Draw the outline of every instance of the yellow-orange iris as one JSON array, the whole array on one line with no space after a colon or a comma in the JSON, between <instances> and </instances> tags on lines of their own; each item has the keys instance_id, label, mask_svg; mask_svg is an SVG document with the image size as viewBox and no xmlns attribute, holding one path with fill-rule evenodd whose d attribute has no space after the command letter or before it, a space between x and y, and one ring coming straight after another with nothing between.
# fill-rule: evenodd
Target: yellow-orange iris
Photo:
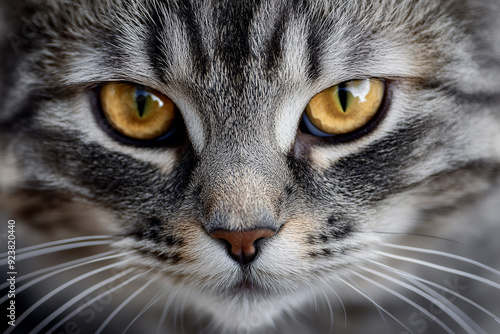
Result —
<instances>
[{"instance_id":1,"label":"yellow-orange iris","mask_svg":"<svg viewBox=\"0 0 500 334\"><path fill-rule=\"evenodd\" d=\"M146 140L154 139L162 136L169 132L174 125L176 114L176 109L174 104L170 99L156 91L136 85L125 83L110 83L103 86L100 91L100 99L103 112L110 124L118 131L124 135L135 139Z\"/></svg>"},{"instance_id":2,"label":"yellow-orange iris","mask_svg":"<svg viewBox=\"0 0 500 334\"><path fill-rule=\"evenodd\" d=\"M354 80L328 88L312 98L306 108L306 115L314 126L324 133L337 135L344 134L357 130L363 126L374 117L381 105L384 95L385 85L381 80L375 79L366 79L362 80Z\"/></svg>"}]
</instances>

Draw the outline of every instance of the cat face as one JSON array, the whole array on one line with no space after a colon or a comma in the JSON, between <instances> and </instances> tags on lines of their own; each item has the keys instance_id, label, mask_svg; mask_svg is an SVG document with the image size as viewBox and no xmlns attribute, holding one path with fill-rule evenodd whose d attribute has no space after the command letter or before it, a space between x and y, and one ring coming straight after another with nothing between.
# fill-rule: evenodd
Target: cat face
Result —
<instances>
[{"instance_id":1,"label":"cat face","mask_svg":"<svg viewBox=\"0 0 500 334\"><path fill-rule=\"evenodd\" d=\"M497 104L500 90L498 56L493 35L482 34L475 14L488 6L435 1L327 2L209 2L105 1L95 2L21 2L18 36L6 58L13 66L5 70L2 117L4 192L12 197L39 194L44 198L64 198L79 202L106 215L94 230L109 230L115 236L113 246L127 253L124 266L157 272L160 281L215 317L215 322L226 328L259 328L270 323L284 311L310 297L310 293L343 282L358 269L383 257L379 245L398 233L434 233L440 228L431 217L462 205L492 187L500 166L500 123ZM331 113L333 103L340 109L338 122L322 112ZM155 119L166 113L164 108L170 108L164 122Z\"/></svg>"}]
</instances>

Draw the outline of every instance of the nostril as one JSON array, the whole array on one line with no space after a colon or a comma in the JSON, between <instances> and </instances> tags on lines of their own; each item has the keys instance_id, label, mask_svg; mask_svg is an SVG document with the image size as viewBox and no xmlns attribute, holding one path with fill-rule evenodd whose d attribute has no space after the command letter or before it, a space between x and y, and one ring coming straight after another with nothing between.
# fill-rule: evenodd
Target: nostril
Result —
<instances>
[{"instance_id":1,"label":"nostril","mask_svg":"<svg viewBox=\"0 0 500 334\"><path fill-rule=\"evenodd\" d=\"M239 231L217 230L209 234L215 239L221 240L229 244L229 253L236 262L243 264L247 264L254 260L257 251L254 243L259 239L265 238L273 236L276 232L270 229L264 228L261 228L248 231Z\"/></svg>"},{"instance_id":2,"label":"nostril","mask_svg":"<svg viewBox=\"0 0 500 334\"><path fill-rule=\"evenodd\" d=\"M222 242L225 247L226 248L228 253L232 255L231 249L232 251L232 246L229 241L226 240L222 238L214 238L221 241L219 242Z\"/></svg>"}]
</instances>

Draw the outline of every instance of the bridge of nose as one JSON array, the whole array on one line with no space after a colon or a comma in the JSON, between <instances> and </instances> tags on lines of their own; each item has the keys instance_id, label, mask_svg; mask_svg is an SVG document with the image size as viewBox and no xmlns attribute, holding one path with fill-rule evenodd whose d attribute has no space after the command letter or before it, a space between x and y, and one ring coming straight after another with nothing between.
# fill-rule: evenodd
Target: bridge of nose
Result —
<instances>
[{"instance_id":1,"label":"bridge of nose","mask_svg":"<svg viewBox=\"0 0 500 334\"><path fill-rule=\"evenodd\" d=\"M284 188L282 178L266 169L265 165L259 166L248 166L240 164L218 162L218 164L212 166L211 172L204 175L200 197L204 215L204 222L206 230L210 233L217 230L236 231L250 231L262 228L278 229L277 222L280 209L281 198L284 192L280 189ZM246 240L247 234L240 235L238 234L230 238L237 240Z\"/></svg>"},{"instance_id":2,"label":"bridge of nose","mask_svg":"<svg viewBox=\"0 0 500 334\"><path fill-rule=\"evenodd\" d=\"M217 147L208 147L201 158L199 167L195 176L200 186L198 196L202 210L202 222L205 229L213 238L223 240L231 246L228 250L230 256L238 262L243 263L249 263L258 251L258 244L256 240L272 236L279 230L281 222L280 215L283 198L286 194L285 188L288 181L286 159L270 149L266 150L262 148L254 151L246 151L220 144L219 149L225 149L225 154L221 155Z\"/></svg>"}]
</instances>

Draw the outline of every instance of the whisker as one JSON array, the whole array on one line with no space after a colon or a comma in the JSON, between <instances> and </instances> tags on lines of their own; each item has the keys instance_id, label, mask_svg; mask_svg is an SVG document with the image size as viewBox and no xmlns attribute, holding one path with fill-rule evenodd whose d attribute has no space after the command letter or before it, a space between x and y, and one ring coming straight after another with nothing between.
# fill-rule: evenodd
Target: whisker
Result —
<instances>
[{"instance_id":1,"label":"whisker","mask_svg":"<svg viewBox=\"0 0 500 334\"><path fill-rule=\"evenodd\" d=\"M306 281L306 283L309 287L312 293L313 300L314 300L315 309L316 313L318 311L318 307L316 295L313 288L310 283Z\"/></svg>"},{"instance_id":2,"label":"whisker","mask_svg":"<svg viewBox=\"0 0 500 334\"><path fill-rule=\"evenodd\" d=\"M462 261L467 263L472 264L488 271L500 276L500 271L479 262L474 260L453 254L445 252L427 249L406 246L387 243L381 243L382 246L398 249L406 250L411 251L422 253L437 255Z\"/></svg>"},{"instance_id":3,"label":"whisker","mask_svg":"<svg viewBox=\"0 0 500 334\"><path fill-rule=\"evenodd\" d=\"M384 290L404 301L411 305L437 323L450 334L454 334L454 332L440 320L428 311L422 307L401 294L375 281L361 274L354 272L355 275L362 278Z\"/></svg>"},{"instance_id":4,"label":"whisker","mask_svg":"<svg viewBox=\"0 0 500 334\"><path fill-rule=\"evenodd\" d=\"M405 329L412 334L415 334L411 330L398 319L389 312L384 308L374 301L374 300L359 289L355 287L351 284L341 278L336 278L338 279L345 284L350 287L364 297L373 304L380 310L387 314L389 316L399 324ZM452 334L451 331L450 334Z\"/></svg>"},{"instance_id":5,"label":"whisker","mask_svg":"<svg viewBox=\"0 0 500 334\"><path fill-rule=\"evenodd\" d=\"M152 299L152 300L148 302L129 324L125 329L122 334L125 334L131 327L140 316L141 316L155 304L167 294L167 287L162 287L164 288L160 289Z\"/></svg>"},{"instance_id":6,"label":"whisker","mask_svg":"<svg viewBox=\"0 0 500 334\"><path fill-rule=\"evenodd\" d=\"M161 328L166 319L167 315L174 300L176 296L179 291L179 289L177 289L172 296L170 296L166 302L164 307L162 311L162 315L161 315L159 323L158 322L157 334L161 334Z\"/></svg>"},{"instance_id":7,"label":"whisker","mask_svg":"<svg viewBox=\"0 0 500 334\"><path fill-rule=\"evenodd\" d=\"M181 311L180 314L180 325L181 333L185 333L184 324L184 320L183 315L184 317L184 312ZM184 297L181 304L180 310L184 310L185 308L185 302L187 298L187 294L184 294ZM175 324L174 327L175 329Z\"/></svg>"},{"instance_id":8,"label":"whisker","mask_svg":"<svg viewBox=\"0 0 500 334\"><path fill-rule=\"evenodd\" d=\"M382 312L381 313L380 309L376 308L385 325L388 327L389 325L386 318Z\"/></svg>"},{"instance_id":9,"label":"whisker","mask_svg":"<svg viewBox=\"0 0 500 334\"><path fill-rule=\"evenodd\" d=\"M390 325L389 324L387 320L385 315L384 314L379 308L375 308L381 318L386 326L389 328ZM359 289L361 289L359 285L358 287L357 284L358 283L353 281L353 282L351 283Z\"/></svg>"},{"instance_id":10,"label":"whisker","mask_svg":"<svg viewBox=\"0 0 500 334\"><path fill-rule=\"evenodd\" d=\"M16 255L16 261L19 261L56 252L86 247L90 247L109 244L113 242L110 240L105 240L101 241L94 241L74 243L57 246L50 247L26 252L20 255ZM7 259L5 259L0 261L0 265L4 265L8 263Z\"/></svg>"},{"instance_id":11,"label":"whisker","mask_svg":"<svg viewBox=\"0 0 500 334\"><path fill-rule=\"evenodd\" d=\"M442 309L447 314L468 333L475 333L478 331L484 334L484 331L471 319L463 312L454 305L450 303L455 310L452 310L442 302L434 297L433 297L428 293L416 287L410 285L402 281L395 278L374 270L367 268L362 268L366 271L378 276L382 277L415 293L421 296ZM476 327L476 330L475 330L470 326ZM430 288L425 287L425 291ZM432 294L436 294L434 290ZM460 316L457 314L459 312ZM467 322L464 320L466 318Z\"/></svg>"},{"instance_id":12,"label":"whisker","mask_svg":"<svg viewBox=\"0 0 500 334\"><path fill-rule=\"evenodd\" d=\"M154 282L154 278L153 278L132 294L117 307L115 309L106 319L97 330L94 334L100 334L102 331L106 326L116 315L122 309L132 300ZM150 269L148 272L151 271Z\"/></svg>"},{"instance_id":13,"label":"whisker","mask_svg":"<svg viewBox=\"0 0 500 334\"><path fill-rule=\"evenodd\" d=\"M488 310L470 299L454 291L443 286L428 280L419 277L399 269L394 268L376 261L371 260L370 262L383 268L391 271L397 274L402 277L408 277L413 279L427 284L446 292L451 294L458 298L459 298L472 305L491 317L498 322L500 322L500 318L498 317Z\"/></svg>"},{"instance_id":14,"label":"whisker","mask_svg":"<svg viewBox=\"0 0 500 334\"><path fill-rule=\"evenodd\" d=\"M66 244L83 242L91 240L111 240L115 238L114 236L106 235L98 235L94 236L79 237L67 239L59 240L35 245L22 248L16 249L16 254L22 254L27 252L34 251L55 246ZM0 254L0 259L7 257L8 252Z\"/></svg>"},{"instance_id":15,"label":"whisker","mask_svg":"<svg viewBox=\"0 0 500 334\"><path fill-rule=\"evenodd\" d=\"M450 308L452 313L456 315L460 319L464 319L469 327L474 327L472 333L481 333L486 334L486 332L473 320L458 307L449 301L434 290L428 287L424 284L413 279L409 278L405 278L419 289L424 292L431 296L435 299L437 298L440 300Z\"/></svg>"},{"instance_id":16,"label":"whisker","mask_svg":"<svg viewBox=\"0 0 500 334\"><path fill-rule=\"evenodd\" d=\"M95 259L107 256L108 255L114 254L118 252L118 250L114 250L103 253L87 257L71 261L45 268L20 276L16 278L16 282L19 283L23 281L39 275L42 275L48 272L52 272L59 269L72 266L70 265L78 264ZM6 288L9 283L0 285L0 290Z\"/></svg>"},{"instance_id":17,"label":"whisker","mask_svg":"<svg viewBox=\"0 0 500 334\"><path fill-rule=\"evenodd\" d=\"M46 333L49 333L55 330L82 310L96 301L128 284L137 279L146 273L139 273L116 286L106 291L91 299L73 311L49 329ZM70 307L79 300L80 300L94 291L107 284L117 280L135 270L133 268L129 268L123 272L116 275L92 287L87 289L58 309L54 313L59 312L54 316L56 317Z\"/></svg>"},{"instance_id":18,"label":"whisker","mask_svg":"<svg viewBox=\"0 0 500 334\"><path fill-rule=\"evenodd\" d=\"M441 237L433 235L429 235L417 233L405 232L396 232L376 231L359 231L359 233L372 233L379 234L394 235L398 235L416 237L427 238L445 241L457 244L466 245L466 244L457 240Z\"/></svg>"},{"instance_id":19,"label":"whisker","mask_svg":"<svg viewBox=\"0 0 500 334\"><path fill-rule=\"evenodd\" d=\"M22 314L21 314L17 320L17 324L19 324L33 311L52 297L61 291L70 286L86 278L101 272L114 268L118 267L126 261L121 261L123 262L114 263L106 266L81 275L77 278L73 279L54 290L49 293L43 298L34 304L29 308ZM15 327L10 327L4 334L10 334Z\"/></svg>"},{"instance_id":20,"label":"whisker","mask_svg":"<svg viewBox=\"0 0 500 334\"><path fill-rule=\"evenodd\" d=\"M329 332L331 333L333 331L334 323L334 315L332 306L328 297L324 290L325 289L321 289L321 291L325 299L329 310L330 316L330 328Z\"/></svg>"},{"instance_id":21,"label":"whisker","mask_svg":"<svg viewBox=\"0 0 500 334\"><path fill-rule=\"evenodd\" d=\"M336 291L328 284L323 280L323 281L328 288L335 294L341 305L344 313L344 324L346 328L347 326L347 320L346 309L344 304L342 300Z\"/></svg>"},{"instance_id":22,"label":"whisker","mask_svg":"<svg viewBox=\"0 0 500 334\"><path fill-rule=\"evenodd\" d=\"M472 274L459 270L443 266L412 258L405 257L392 254L380 251L375 251L375 253L391 258L397 259L402 261L414 263L433 268L442 271L451 273L465 277L484 283L500 290L500 284L479 276Z\"/></svg>"},{"instance_id":23,"label":"whisker","mask_svg":"<svg viewBox=\"0 0 500 334\"><path fill-rule=\"evenodd\" d=\"M389 328L389 324L386 317L385 312L381 311L381 308L377 307L375 307L375 309L383 321L385 325ZM363 288L359 285L358 285L356 281L352 280L351 283L352 285L358 289L358 290L363 291ZM381 306L379 303L378 306ZM372 299L374 300L373 297ZM393 319L395 319L394 317Z\"/></svg>"},{"instance_id":24,"label":"whisker","mask_svg":"<svg viewBox=\"0 0 500 334\"><path fill-rule=\"evenodd\" d=\"M131 251L129 252L125 252L114 255L102 257L81 263L77 264L48 273L23 285L18 288L16 293L18 294L30 287L38 283L58 274L69 270L89 264L108 260L118 258L135 252ZM7 295L0 298L0 303L2 303L9 298Z\"/></svg>"},{"instance_id":25,"label":"whisker","mask_svg":"<svg viewBox=\"0 0 500 334\"><path fill-rule=\"evenodd\" d=\"M214 328L216 327L216 326L213 320L211 320L202 328L201 329L198 334L210 334L215 332ZM273 327L274 329L274 326Z\"/></svg>"}]
</instances>

